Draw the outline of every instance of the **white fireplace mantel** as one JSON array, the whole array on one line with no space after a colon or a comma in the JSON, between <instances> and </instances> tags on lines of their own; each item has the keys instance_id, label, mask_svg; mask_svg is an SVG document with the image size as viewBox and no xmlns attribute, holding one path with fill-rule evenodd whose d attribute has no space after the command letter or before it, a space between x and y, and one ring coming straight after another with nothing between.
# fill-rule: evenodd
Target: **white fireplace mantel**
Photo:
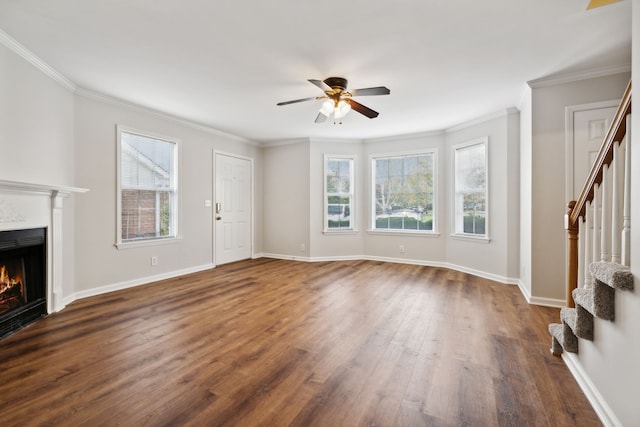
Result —
<instances>
[{"instance_id":1,"label":"white fireplace mantel","mask_svg":"<svg viewBox=\"0 0 640 427\"><path fill-rule=\"evenodd\" d=\"M65 307L62 288L63 272L63 199L73 193L83 193L89 191L88 189L73 187L31 183L5 180L0 180L0 231L4 231L42 227L47 229L47 309L48 313L56 312Z\"/></svg>"}]
</instances>

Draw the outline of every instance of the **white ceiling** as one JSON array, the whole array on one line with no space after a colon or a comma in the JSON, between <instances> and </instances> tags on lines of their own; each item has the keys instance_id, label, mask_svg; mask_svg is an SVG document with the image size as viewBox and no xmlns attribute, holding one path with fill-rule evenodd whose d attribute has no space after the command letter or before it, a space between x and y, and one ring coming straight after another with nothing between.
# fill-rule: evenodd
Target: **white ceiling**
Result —
<instances>
[{"instance_id":1,"label":"white ceiling","mask_svg":"<svg viewBox=\"0 0 640 427\"><path fill-rule=\"evenodd\" d=\"M0 0L0 29L78 86L148 107L242 137L262 142L305 137L364 139L443 129L517 105L527 81L597 68L630 66L631 54L631 1L627 0L586 12L587 0L397 0L327 0L313 3L303 0L178 0L118 0L98 1L76 0ZM277 102L323 94L306 79L323 79L332 75L348 78L350 89L384 85L392 90L389 96L358 97L358 101L381 113L378 118L368 119L352 110L341 125L313 123L322 101L276 106Z\"/></svg>"}]
</instances>

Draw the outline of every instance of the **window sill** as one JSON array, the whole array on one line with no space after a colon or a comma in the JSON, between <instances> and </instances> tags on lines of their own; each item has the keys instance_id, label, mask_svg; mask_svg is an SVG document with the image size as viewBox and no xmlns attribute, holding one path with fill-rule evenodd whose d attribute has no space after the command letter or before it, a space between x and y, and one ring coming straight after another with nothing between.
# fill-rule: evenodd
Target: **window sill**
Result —
<instances>
[{"instance_id":1,"label":"window sill","mask_svg":"<svg viewBox=\"0 0 640 427\"><path fill-rule=\"evenodd\" d=\"M470 241L487 244L491 242L491 239L485 236L478 236L459 234L452 234L451 237L452 239L457 240L466 241Z\"/></svg>"},{"instance_id":2,"label":"window sill","mask_svg":"<svg viewBox=\"0 0 640 427\"><path fill-rule=\"evenodd\" d=\"M342 230L338 229L333 230L329 229L325 229L324 231L323 229L323 234L328 235L355 235L359 233L360 232L356 229L346 229Z\"/></svg>"},{"instance_id":3,"label":"window sill","mask_svg":"<svg viewBox=\"0 0 640 427\"><path fill-rule=\"evenodd\" d=\"M179 243L183 239L180 237L176 237L174 238L151 239L129 242L121 242L114 245L118 250L125 249L129 249L141 247L155 246L169 244L174 244Z\"/></svg>"},{"instance_id":4,"label":"window sill","mask_svg":"<svg viewBox=\"0 0 640 427\"><path fill-rule=\"evenodd\" d=\"M369 229L366 234L375 235L400 236L408 236L406 235L417 236L435 238L440 237L440 233L431 231L422 231L422 232L406 230L383 230Z\"/></svg>"}]
</instances>

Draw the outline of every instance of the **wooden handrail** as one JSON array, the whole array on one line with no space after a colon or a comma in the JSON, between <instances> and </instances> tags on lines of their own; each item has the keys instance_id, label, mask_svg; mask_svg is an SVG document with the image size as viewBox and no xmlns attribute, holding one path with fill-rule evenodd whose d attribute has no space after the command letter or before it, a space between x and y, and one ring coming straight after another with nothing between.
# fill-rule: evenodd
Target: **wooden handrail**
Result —
<instances>
[{"instance_id":1,"label":"wooden handrail","mask_svg":"<svg viewBox=\"0 0 640 427\"><path fill-rule=\"evenodd\" d=\"M573 209L569 217L569 226L577 226L579 218L584 216L585 212L586 204L593 199L593 193L595 185L601 183L603 170L604 166L610 164L612 160L614 143L621 141L626 132L626 116L631 113L631 95L632 83L629 82L606 136L579 196Z\"/></svg>"}]
</instances>

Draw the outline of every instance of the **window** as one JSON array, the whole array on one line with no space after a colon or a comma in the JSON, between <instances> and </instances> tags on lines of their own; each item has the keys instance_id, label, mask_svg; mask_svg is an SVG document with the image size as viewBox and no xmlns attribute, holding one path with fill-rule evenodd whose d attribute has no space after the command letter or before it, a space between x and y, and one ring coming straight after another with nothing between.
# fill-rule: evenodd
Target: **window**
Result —
<instances>
[{"instance_id":1,"label":"window","mask_svg":"<svg viewBox=\"0 0 640 427\"><path fill-rule=\"evenodd\" d=\"M372 198L374 202L372 208L372 230L393 230L419 232L432 232L436 231L434 210L435 198L435 151L420 153L379 157L372 158Z\"/></svg>"},{"instance_id":2,"label":"window","mask_svg":"<svg viewBox=\"0 0 640 427\"><path fill-rule=\"evenodd\" d=\"M177 238L177 181L178 141L146 135L138 132L118 127L118 227L117 244Z\"/></svg>"},{"instance_id":3,"label":"window","mask_svg":"<svg viewBox=\"0 0 640 427\"><path fill-rule=\"evenodd\" d=\"M487 184L488 180L487 153L488 138L483 138L454 147L454 157L455 163L454 167L455 193L455 234L483 237L488 237L488 228L487 215L488 201Z\"/></svg>"},{"instance_id":4,"label":"window","mask_svg":"<svg viewBox=\"0 0 640 427\"><path fill-rule=\"evenodd\" d=\"M339 231L354 230L354 158L350 157L341 157L325 156L325 196L324 200L325 210L324 208L325 216L324 225L325 231Z\"/></svg>"}]
</instances>

